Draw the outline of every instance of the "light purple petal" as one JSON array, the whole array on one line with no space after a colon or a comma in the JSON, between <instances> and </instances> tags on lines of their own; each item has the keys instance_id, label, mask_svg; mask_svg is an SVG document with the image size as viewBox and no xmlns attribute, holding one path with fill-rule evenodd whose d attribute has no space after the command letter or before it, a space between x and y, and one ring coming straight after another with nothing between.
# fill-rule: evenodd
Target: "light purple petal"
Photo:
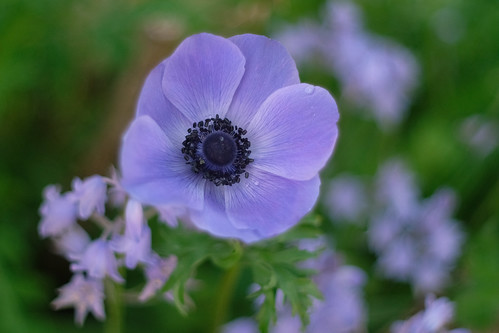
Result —
<instances>
[{"instance_id":1,"label":"light purple petal","mask_svg":"<svg viewBox=\"0 0 499 333\"><path fill-rule=\"evenodd\" d=\"M246 228L239 229L235 228L227 216L225 209L225 198L223 190L221 186L217 187L211 182L206 182L206 193L204 210L200 211L192 211L190 215L192 222L199 228L220 237L225 237L238 238L245 242L252 242L257 241L263 238L258 233L253 230Z\"/></svg>"},{"instance_id":2,"label":"light purple petal","mask_svg":"<svg viewBox=\"0 0 499 333\"><path fill-rule=\"evenodd\" d=\"M287 51L279 42L270 39L264 36L249 34L245 34L232 37L228 39L238 46L246 59L245 70L244 75L237 89L230 107L227 116L234 124L242 128L246 128L256 112L268 96L278 89L287 86L300 83L298 72L294 61Z\"/></svg>"},{"instance_id":3,"label":"light purple petal","mask_svg":"<svg viewBox=\"0 0 499 333\"><path fill-rule=\"evenodd\" d=\"M204 179L191 171L183 158L180 148L174 146L154 120L148 116L142 116L135 119L124 137L121 155L121 167L123 175L122 186L136 199L144 203L153 204L175 204L184 205L198 209L202 209L204 193L203 189Z\"/></svg>"},{"instance_id":4,"label":"light purple petal","mask_svg":"<svg viewBox=\"0 0 499 333\"><path fill-rule=\"evenodd\" d=\"M163 80L163 87L166 98L172 102L185 116L193 122L200 121L218 114L223 118L227 111L244 72L245 59L238 47L225 38L205 33L186 38L166 62Z\"/></svg>"},{"instance_id":5,"label":"light purple petal","mask_svg":"<svg viewBox=\"0 0 499 333\"><path fill-rule=\"evenodd\" d=\"M272 236L285 231L294 225L307 213L312 209L318 197L321 179L317 176L307 181L297 181L283 178L255 168L249 169L250 175L248 179L244 178L238 186L225 187L225 201L228 217L236 228L251 228L259 232L263 238Z\"/></svg>"},{"instance_id":6,"label":"light purple petal","mask_svg":"<svg viewBox=\"0 0 499 333\"><path fill-rule=\"evenodd\" d=\"M148 76L141 91L137 107L137 117L144 115L150 116L162 129L175 146L179 146L185 138L187 134L187 129L191 127L193 122L181 113L165 96L162 84L165 66L167 59L160 64L155 68L151 72Z\"/></svg>"},{"instance_id":7,"label":"light purple petal","mask_svg":"<svg viewBox=\"0 0 499 333\"><path fill-rule=\"evenodd\" d=\"M252 151L251 157L255 160L255 165L259 168L286 178L298 180L308 180L315 176L326 163L332 152L337 136L337 123L339 116L336 104L330 93L322 88L306 84L298 84L279 89L273 93L263 104L258 111L247 129Z\"/></svg>"},{"instance_id":8,"label":"light purple petal","mask_svg":"<svg viewBox=\"0 0 499 333\"><path fill-rule=\"evenodd\" d=\"M145 224L144 216L142 206L140 203L132 199L128 201L125 211L125 216L126 226L125 233L128 238L135 239L137 242L141 237L142 231Z\"/></svg>"}]
</instances>

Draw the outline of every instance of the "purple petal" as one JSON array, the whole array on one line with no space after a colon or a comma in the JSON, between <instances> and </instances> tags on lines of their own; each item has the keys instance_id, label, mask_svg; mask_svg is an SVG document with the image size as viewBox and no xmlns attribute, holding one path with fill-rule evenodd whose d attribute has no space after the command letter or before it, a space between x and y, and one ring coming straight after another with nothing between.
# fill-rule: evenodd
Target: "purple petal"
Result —
<instances>
[{"instance_id":1,"label":"purple petal","mask_svg":"<svg viewBox=\"0 0 499 333\"><path fill-rule=\"evenodd\" d=\"M252 157L259 168L283 177L296 180L308 180L315 176L326 163L332 152L337 136L337 127L336 123L339 117L336 104L331 95L325 89L305 84L298 84L279 89L275 92L265 101L256 114L247 129L252 146Z\"/></svg>"},{"instance_id":2,"label":"purple petal","mask_svg":"<svg viewBox=\"0 0 499 333\"><path fill-rule=\"evenodd\" d=\"M232 122L242 128L246 128L253 117L267 97L278 89L289 85L301 83L299 77L295 62L284 47L278 42L263 36L248 34L231 37L229 40L238 46L246 59L245 70L244 75L237 89L230 107L227 116Z\"/></svg>"},{"instance_id":3,"label":"purple petal","mask_svg":"<svg viewBox=\"0 0 499 333\"><path fill-rule=\"evenodd\" d=\"M163 87L166 98L172 102L193 123L218 114L224 117L232 100L235 91L243 75L245 60L240 50L232 43L224 38L206 33L202 33L185 39L166 62L163 80Z\"/></svg>"},{"instance_id":4,"label":"purple petal","mask_svg":"<svg viewBox=\"0 0 499 333\"><path fill-rule=\"evenodd\" d=\"M187 129L191 127L193 122L181 113L165 96L162 85L166 60L154 68L148 76L145 82L140 95L137 107L137 117L144 115L148 115L161 127L163 131L174 144L176 146L180 146L187 133Z\"/></svg>"},{"instance_id":5,"label":"purple petal","mask_svg":"<svg viewBox=\"0 0 499 333\"><path fill-rule=\"evenodd\" d=\"M318 197L320 185L320 180L317 175L310 180L304 181L297 181L283 178L256 168L249 169L250 175L248 179L244 178L238 186L226 187L225 192L225 201L228 217L236 228L252 228L262 235L262 238L269 237L283 232L297 223L307 213L312 209Z\"/></svg>"},{"instance_id":6,"label":"purple petal","mask_svg":"<svg viewBox=\"0 0 499 333\"><path fill-rule=\"evenodd\" d=\"M199 228L219 237L225 237L238 238L245 242L252 242L257 241L263 238L256 232L247 228L237 229L233 225L227 216L225 209L225 201L224 192L221 186L217 188L212 182L206 182L206 192L204 209L201 211L192 211L190 215L192 222Z\"/></svg>"},{"instance_id":7,"label":"purple petal","mask_svg":"<svg viewBox=\"0 0 499 333\"><path fill-rule=\"evenodd\" d=\"M205 180L193 173L185 163L179 147L175 147L157 124L148 116L141 116L133 121L124 138L121 154L121 167L123 175L122 185L131 195L139 201L150 204L174 204L185 205L197 209L201 209L203 205L203 191Z\"/></svg>"}]
</instances>

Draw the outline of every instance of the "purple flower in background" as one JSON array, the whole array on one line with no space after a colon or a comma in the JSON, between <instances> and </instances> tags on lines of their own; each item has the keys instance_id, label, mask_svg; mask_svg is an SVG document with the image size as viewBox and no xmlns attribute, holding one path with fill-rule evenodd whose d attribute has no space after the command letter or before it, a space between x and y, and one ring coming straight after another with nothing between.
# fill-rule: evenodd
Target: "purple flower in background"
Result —
<instances>
[{"instance_id":1,"label":"purple flower in background","mask_svg":"<svg viewBox=\"0 0 499 333\"><path fill-rule=\"evenodd\" d=\"M259 333L258 325L253 318L246 318L242 317L234 320L224 325L221 329L221 333ZM298 327L300 324L298 322Z\"/></svg>"},{"instance_id":2,"label":"purple flower in background","mask_svg":"<svg viewBox=\"0 0 499 333\"><path fill-rule=\"evenodd\" d=\"M94 211L101 215L105 213L105 204L107 200L107 186L102 177L98 175L94 175L87 178L83 181L77 177L73 180L72 186L73 190L71 194L78 204L78 217L84 220L88 219Z\"/></svg>"},{"instance_id":3,"label":"purple flower in background","mask_svg":"<svg viewBox=\"0 0 499 333\"><path fill-rule=\"evenodd\" d=\"M403 119L409 105L412 94L418 82L419 66L411 52L394 41L371 34L364 29L362 14L358 6L349 1L331 2L326 3L324 22L322 26L317 24L300 22L296 25L290 25L276 35L283 36L283 43L290 51L292 55L305 60L316 58L314 62L318 63L336 77L342 86L342 94L350 103L358 108L370 111L365 114L374 119L383 130L389 130L400 123Z\"/></svg>"},{"instance_id":4,"label":"purple flower in background","mask_svg":"<svg viewBox=\"0 0 499 333\"><path fill-rule=\"evenodd\" d=\"M104 295L102 281L84 277L82 274L75 274L72 278L70 282L59 289L60 294L52 303L55 309L70 307L75 307L75 321L80 325L82 325L89 311L93 313L95 317L101 320L105 318L104 306L103 303Z\"/></svg>"},{"instance_id":5,"label":"purple flower in background","mask_svg":"<svg viewBox=\"0 0 499 333\"><path fill-rule=\"evenodd\" d=\"M363 218L367 212L368 208L367 187L361 178L352 175L344 174L345 175L340 175L332 179L329 184L329 189L325 196L324 203L330 216L334 222L341 222L346 221L357 224L361 223Z\"/></svg>"},{"instance_id":6,"label":"purple flower in background","mask_svg":"<svg viewBox=\"0 0 499 333\"><path fill-rule=\"evenodd\" d=\"M147 78L139 99L136 117L124 137L121 153L122 184L134 199L146 204L187 207L193 223L199 228L221 237L235 237L247 242L255 241L282 233L297 223L314 205L318 196L320 183L318 172L326 163L332 152L337 135L338 112L334 99L322 88L300 83L294 61L279 43L262 36L248 34L225 38L203 33L189 37L183 41L173 54L157 66Z\"/></svg>"},{"instance_id":7,"label":"purple flower in background","mask_svg":"<svg viewBox=\"0 0 499 333\"><path fill-rule=\"evenodd\" d=\"M406 321L397 321L391 326L390 333L412 333L416 332L419 333L470 333L470 331L466 329L455 329L449 330L445 327L452 322L454 315L454 304L444 297L436 299L434 295L428 295L425 300L425 310L419 312Z\"/></svg>"},{"instance_id":8,"label":"purple flower in background","mask_svg":"<svg viewBox=\"0 0 499 333\"><path fill-rule=\"evenodd\" d=\"M167 258L162 258L155 254L151 256L151 257L147 264L145 273L146 271L147 282L140 295L139 296L139 300L143 302L153 297L158 290L161 289L170 276L173 271L176 267L177 263L177 257L173 255Z\"/></svg>"},{"instance_id":9,"label":"purple flower in background","mask_svg":"<svg viewBox=\"0 0 499 333\"><path fill-rule=\"evenodd\" d=\"M499 144L499 122L492 119L487 119L486 117L477 114L467 118L461 123L460 130L460 139L476 152L479 156L484 157L491 153Z\"/></svg>"},{"instance_id":10,"label":"purple flower in background","mask_svg":"<svg viewBox=\"0 0 499 333\"><path fill-rule=\"evenodd\" d=\"M71 265L71 270L74 272L86 272L91 277L97 279L101 279L108 276L117 282L124 282L124 279L119 274L117 269L118 265L116 258L107 241L101 239L97 239L89 244L84 252L77 260L77 262Z\"/></svg>"},{"instance_id":11,"label":"purple flower in background","mask_svg":"<svg viewBox=\"0 0 499 333\"><path fill-rule=\"evenodd\" d=\"M77 205L69 194L61 195L58 187L54 185L50 185L45 188L43 193L44 199L39 211L42 218L39 224L38 230L41 237L56 236L61 234L66 230L76 223L77 215Z\"/></svg>"},{"instance_id":12,"label":"purple flower in background","mask_svg":"<svg viewBox=\"0 0 499 333\"><path fill-rule=\"evenodd\" d=\"M418 204L420 193L419 185L414 174L403 160L396 158L392 158L382 164L376 175L375 184L376 198L377 204L384 208L390 208L397 214L401 216L411 215L413 211L418 209Z\"/></svg>"},{"instance_id":13,"label":"purple flower in background","mask_svg":"<svg viewBox=\"0 0 499 333\"><path fill-rule=\"evenodd\" d=\"M411 282L417 292L423 293L437 291L441 289L447 281L449 273L461 251L461 246L464 240L464 235L457 222L451 218L454 209L456 200L454 191L446 188L439 189L428 199L421 201L418 196L419 192L413 181L414 175L399 162L389 161L381 170L378 180L378 195L379 211L375 213L370 223L368 231L368 237L371 248L378 254L378 267L385 276L398 280Z\"/></svg>"}]
</instances>

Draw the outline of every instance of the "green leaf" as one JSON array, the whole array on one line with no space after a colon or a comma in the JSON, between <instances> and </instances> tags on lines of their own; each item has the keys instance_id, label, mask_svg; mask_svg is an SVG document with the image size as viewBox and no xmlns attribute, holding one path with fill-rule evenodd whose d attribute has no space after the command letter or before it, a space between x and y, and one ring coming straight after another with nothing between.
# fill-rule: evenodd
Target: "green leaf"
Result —
<instances>
[{"instance_id":1,"label":"green leaf","mask_svg":"<svg viewBox=\"0 0 499 333\"><path fill-rule=\"evenodd\" d=\"M249 247L245 254L248 263L251 267L253 275L253 279L261 288L249 296L253 298L261 297L263 301L256 317L259 323L259 327L262 332L267 332L271 324L275 323L276 319L276 295L278 290L281 290L284 296L284 301L289 302L292 308L293 315L299 315L303 325L306 326L309 322L309 309L313 302L313 298L322 299L321 293L311 278L315 271L299 267L300 263L306 260L317 257L321 250L313 252L300 249L292 243L288 242L281 242L282 238L268 241ZM312 226L304 224L308 230L313 230ZM295 232L289 239L295 239ZM311 235L316 233L314 232L308 234Z\"/></svg>"}]
</instances>

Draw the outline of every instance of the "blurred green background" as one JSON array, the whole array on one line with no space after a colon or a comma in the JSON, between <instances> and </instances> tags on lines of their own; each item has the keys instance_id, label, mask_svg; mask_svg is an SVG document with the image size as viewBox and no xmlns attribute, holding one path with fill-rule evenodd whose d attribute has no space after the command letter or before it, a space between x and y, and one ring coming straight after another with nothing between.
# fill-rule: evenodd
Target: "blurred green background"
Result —
<instances>
[{"instance_id":1,"label":"blurred green background","mask_svg":"<svg viewBox=\"0 0 499 333\"><path fill-rule=\"evenodd\" d=\"M50 242L39 238L37 232L42 189L48 184L57 183L67 190L74 176L107 175L111 164L115 164L121 135L132 117L139 90L148 72L187 36L202 31L228 36L247 32L270 35L285 24L291 24L305 17L318 19L324 1L176 0L172 1L108 0L71 1L67 0L0 0L0 332L90 332L102 330L102 324L90 316L82 329L73 324L73 310L53 311L50 306L58 288L70 279L69 265L63 258L54 254ZM446 294L457 303L457 325L479 332L499 332L499 149L481 158L459 139L456 129L462 120L471 114L482 114L499 122L499 2L495 0L398 0L363 0L355 2L364 10L366 28L375 33L392 38L412 51L421 65L421 81L406 119L396 131L384 134L373 121L364 120L342 107L342 99L338 100L340 112L340 136L334 157L323 175L325 179L343 171L372 176L381 162L394 154L406 158L417 173L426 196L444 184L458 191L460 205L455 218L463 222L467 237L464 254L453 276L454 280ZM221 273L206 265L200 273L204 280L201 288L192 294L198 306L188 318L181 317L173 307L165 303L127 308L125 326L127 332L139 331L204 332L213 315L212 304L217 294ZM374 280L365 289L369 316L369 331L385 332L391 321L408 316L415 307L409 286ZM434 15L441 8L452 8L462 21L463 31L461 39L452 44L443 43L435 34ZM351 263L361 266L371 277L373 257L364 250L358 251L351 231L343 230L332 236ZM300 71L302 81L325 86L336 96L340 96L339 86L335 79L316 69ZM244 299L248 282L243 280L236 292L231 317L251 314L250 302Z\"/></svg>"}]
</instances>

